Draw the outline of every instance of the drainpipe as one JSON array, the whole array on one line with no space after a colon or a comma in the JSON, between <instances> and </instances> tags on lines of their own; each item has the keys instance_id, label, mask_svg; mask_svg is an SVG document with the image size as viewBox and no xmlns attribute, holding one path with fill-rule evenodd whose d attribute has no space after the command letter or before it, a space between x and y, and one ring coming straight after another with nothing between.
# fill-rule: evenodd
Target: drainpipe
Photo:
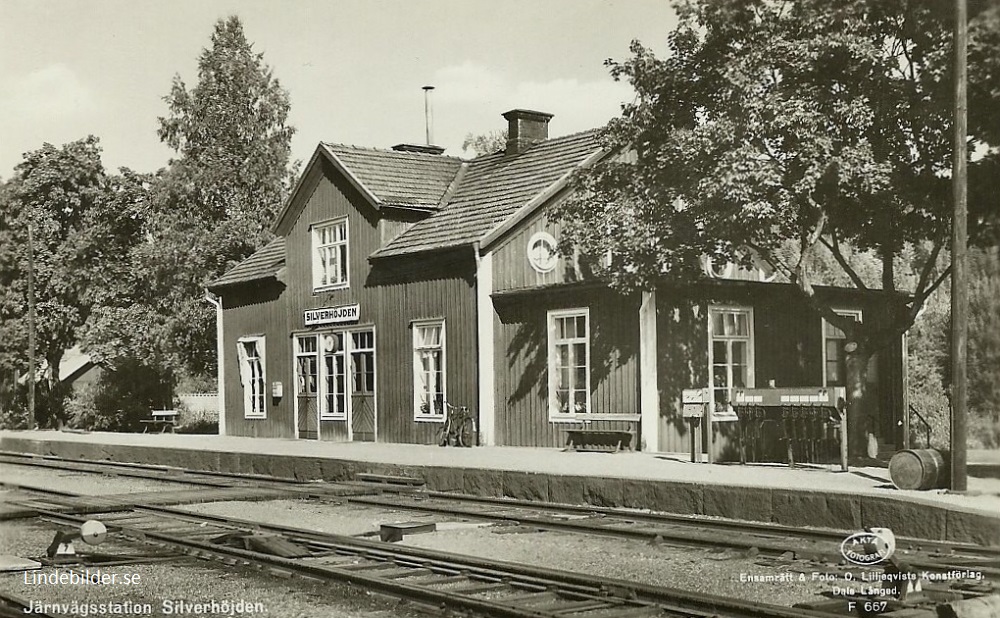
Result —
<instances>
[{"instance_id":1,"label":"drainpipe","mask_svg":"<svg viewBox=\"0 0 1000 618\"><path fill-rule=\"evenodd\" d=\"M218 296L207 290L206 290L204 299L215 307L216 313L217 355L217 391L218 413L218 431L219 435L226 435L226 415L224 373L224 348L223 313L221 296Z\"/></svg>"}]
</instances>

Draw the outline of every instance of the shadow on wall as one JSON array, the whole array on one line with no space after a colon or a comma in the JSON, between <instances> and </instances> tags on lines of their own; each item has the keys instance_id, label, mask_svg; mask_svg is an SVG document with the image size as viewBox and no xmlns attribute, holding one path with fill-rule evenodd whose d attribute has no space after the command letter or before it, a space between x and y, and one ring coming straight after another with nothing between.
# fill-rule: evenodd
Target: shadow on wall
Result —
<instances>
[{"instance_id":1,"label":"shadow on wall","mask_svg":"<svg viewBox=\"0 0 1000 618\"><path fill-rule=\"evenodd\" d=\"M684 389L704 387L708 385L708 362L707 305L702 302L693 302L686 299L679 299L675 302L659 302L657 308L657 358L659 376L658 383L660 402L660 414L677 433L686 438L690 427L681 414L681 396Z\"/></svg>"},{"instance_id":2,"label":"shadow on wall","mask_svg":"<svg viewBox=\"0 0 1000 618\"><path fill-rule=\"evenodd\" d=\"M516 382L506 402L511 409L524 409L523 403L526 398L535 397L544 404L548 394L548 311L564 308L590 307L591 391L595 391L628 363L636 364L638 351L638 299L602 290L598 295L563 294L556 303L551 302L552 296L544 300L540 297L524 298L495 304L501 323L516 328L505 351L508 373L516 377Z\"/></svg>"}]
</instances>

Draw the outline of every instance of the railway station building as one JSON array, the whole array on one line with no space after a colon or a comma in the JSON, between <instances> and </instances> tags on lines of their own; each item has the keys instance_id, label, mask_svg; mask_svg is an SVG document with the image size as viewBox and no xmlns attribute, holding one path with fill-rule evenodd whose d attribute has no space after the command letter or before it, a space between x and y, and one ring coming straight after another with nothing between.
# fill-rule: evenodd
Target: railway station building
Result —
<instances>
[{"instance_id":1,"label":"railway station building","mask_svg":"<svg viewBox=\"0 0 1000 618\"><path fill-rule=\"evenodd\" d=\"M703 284L664 287L644 294L622 295L555 250L561 228L547 216L551 206L570 195L570 175L579 168L599 164L605 156L595 130L549 139L549 114L525 110L505 112L509 137L506 150L468 160L443 155L443 148L402 144L386 151L320 142L274 224L276 239L208 286L218 308L221 432L227 435L325 440L432 444L445 417L445 402L470 408L475 414L480 445L563 447L568 429L583 427L633 432L635 444L650 452L687 451L689 427L682 418L681 391L705 387L714 405L728 400L731 388L761 386L831 386L844 383L843 334L809 310L795 288L766 270L706 263ZM873 360L867 402L876 408L876 434L886 446L902 444L906 343L901 339ZM888 301L882 293L819 287L839 310L865 321L884 319ZM716 445L719 456L732 455L733 439L724 429Z\"/></svg>"}]
</instances>

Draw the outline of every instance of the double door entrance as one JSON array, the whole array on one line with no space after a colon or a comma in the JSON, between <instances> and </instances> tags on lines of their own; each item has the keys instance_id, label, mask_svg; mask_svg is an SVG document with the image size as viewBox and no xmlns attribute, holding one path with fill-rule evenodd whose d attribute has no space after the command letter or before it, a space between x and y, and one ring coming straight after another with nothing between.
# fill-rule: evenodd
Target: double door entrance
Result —
<instances>
[{"instance_id":1,"label":"double door entrance","mask_svg":"<svg viewBox=\"0 0 1000 618\"><path fill-rule=\"evenodd\" d=\"M296 398L295 402L297 434L299 438L341 441L375 441L377 428L375 392L375 337L373 328L326 331L296 335L294 341Z\"/></svg>"}]
</instances>

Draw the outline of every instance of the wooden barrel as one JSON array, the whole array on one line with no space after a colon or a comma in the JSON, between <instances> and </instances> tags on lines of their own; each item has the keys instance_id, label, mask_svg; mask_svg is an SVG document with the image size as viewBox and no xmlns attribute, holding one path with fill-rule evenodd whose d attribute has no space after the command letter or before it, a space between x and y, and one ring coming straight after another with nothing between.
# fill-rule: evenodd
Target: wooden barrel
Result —
<instances>
[{"instance_id":1,"label":"wooden barrel","mask_svg":"<svg viewBox=\"0 0 1000 618\"><path fill-rule=\"evenodd\" d=\"M910 449L897 452L891 459L889 463L889 471L892 482L897 488L907 490L923 490L941 488L945 487L948 482L945 457L940 451L933 449Z\"/></svg>"}]
</instances>

